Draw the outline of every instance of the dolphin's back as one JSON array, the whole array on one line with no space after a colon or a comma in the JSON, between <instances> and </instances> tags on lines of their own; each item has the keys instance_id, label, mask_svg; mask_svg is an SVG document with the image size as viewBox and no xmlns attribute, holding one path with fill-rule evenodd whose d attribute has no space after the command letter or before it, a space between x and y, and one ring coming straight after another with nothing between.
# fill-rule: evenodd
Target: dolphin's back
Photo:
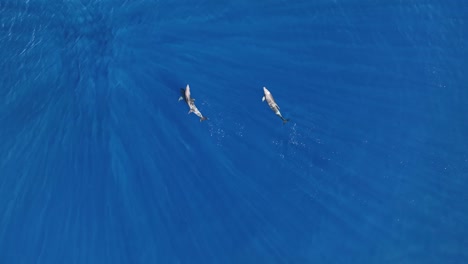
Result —
<instances>
[{"instance_id":1,"label":"dolphin's back","mask_svg":"<svg viewBox=\"0 0 468 264\"><path fill-rule=\"evenodd\" d=\"M269 106L272 110L276 112L279 108L279 107L276 103L272 95L270 94L269 94L265 96L267 102Z\"/></svg>"}]
</instances>

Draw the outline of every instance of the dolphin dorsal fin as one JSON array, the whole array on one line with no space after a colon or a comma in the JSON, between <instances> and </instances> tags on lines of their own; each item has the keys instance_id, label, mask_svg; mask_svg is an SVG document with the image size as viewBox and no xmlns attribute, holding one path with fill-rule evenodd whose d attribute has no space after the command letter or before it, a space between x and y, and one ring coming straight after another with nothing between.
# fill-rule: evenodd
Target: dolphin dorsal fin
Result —
<instances>
[{"instance_id":1,"label":"dolphin dorsal fin","mask_svg":"<svg viewBox=\"0 0 468 264\"><path fill-rule=\"evenodd\" d=\"M195 99L193 98L190 99L191 102L195 102Z\"/></svg>"}]
</instances>

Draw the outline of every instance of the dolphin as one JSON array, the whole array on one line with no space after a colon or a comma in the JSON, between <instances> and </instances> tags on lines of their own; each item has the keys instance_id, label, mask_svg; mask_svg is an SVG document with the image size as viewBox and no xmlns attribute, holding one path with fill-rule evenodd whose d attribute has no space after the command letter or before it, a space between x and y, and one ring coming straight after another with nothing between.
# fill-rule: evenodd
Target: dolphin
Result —
<instances>
[{"instance_id":1,"label":"dolphin","mask_svg":"<svg viewBox=\"0 0 468 264\"><path fill-rule=\"evenodd\" d=\"M278 116L282 119L283 123L284 124L290 120L285 118L284 118L281 114L279 110L280 108L276 103L272 95L269 90L265 87L263 87L264 95L262 98L262 102L266 100L269 106L275 113Z\"/></svg>"},{"instance_id":2,"label":"dolphin","mask_svg":"<svg viewBox=\"0 0 468 264\"><path fill-rule=\"evenodd\" d=\"M196 106L195 105L195 99L193 98L191 98L190 88L188 84L187 85L185 89L182 89L181 87L181 97L180 95L179 101L183 100L187 103L189 107L189 111L188 114L193 113L200 117L200 122L201 122L208 119L207 118L203 116Z\"/></svg>"}]
</instances>

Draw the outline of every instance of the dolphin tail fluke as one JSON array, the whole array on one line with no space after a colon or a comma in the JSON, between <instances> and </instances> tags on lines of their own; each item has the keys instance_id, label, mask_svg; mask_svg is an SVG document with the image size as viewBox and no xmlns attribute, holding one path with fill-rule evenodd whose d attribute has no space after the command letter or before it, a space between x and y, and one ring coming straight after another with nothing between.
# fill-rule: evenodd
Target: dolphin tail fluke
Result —
<instances>
[{"instance_id":1,"label":"dolphin tail fluke","mask_svg":"<svg viewBox=\"0 0 468 264\"><path fill-rule=\"evenodd\" d=\"M283 118L282 117L283 123L283 125L289 121L289 119Z\"/></svg>"},{"instance_id":2,"label":"dolphin tail fluke","mask_svg":"<svg viewBox=\"0 0 468 264\"><path fill-rule=\"evenodd\" d=\"M203 120L207 120L207 117L204 117L204 116L200 118L200 122L205 121Z\"/></svg>"}]
</instances>

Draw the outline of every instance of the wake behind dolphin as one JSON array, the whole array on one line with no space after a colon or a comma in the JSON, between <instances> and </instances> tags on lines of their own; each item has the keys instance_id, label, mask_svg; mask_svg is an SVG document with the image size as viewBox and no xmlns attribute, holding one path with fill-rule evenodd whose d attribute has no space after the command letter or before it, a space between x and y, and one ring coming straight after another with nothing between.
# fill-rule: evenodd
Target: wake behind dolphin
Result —
<instances>
[{"instance_id":1,"label":"wake behind dolphin","mask_svg":"<svg viewBox=\"0 0 468 264\"><path fill-rule=\"evenodd\" d=\"M192 113L192 112L196 114L199 118L200 116L200 122L201 122L208 119L207 118L203 116L196 106L195 105L195 99L193 98L191 98L190 88L188 84L187 85L185 89L182 89L181 87L181 95L179 99L179 101L183 100L187 103L189 107L189 111L188 114Z\"/></svg>"},{"instance_id":2,"label":"wake behind dolphin","mask_svg":"<svg viewBox=\"0 0 468 264\"><path fill-rule=\"evenodd\" d=\"M285 118L284 118L281 114L279 110L280 108L276 103L272 95L269 90L265 87L263 87L264 95L262 98L262 102L266 100L269 106L275 113L278 116L282 119L283 123L284 124L290 120Z\"/></svg>"}]
</instances>

